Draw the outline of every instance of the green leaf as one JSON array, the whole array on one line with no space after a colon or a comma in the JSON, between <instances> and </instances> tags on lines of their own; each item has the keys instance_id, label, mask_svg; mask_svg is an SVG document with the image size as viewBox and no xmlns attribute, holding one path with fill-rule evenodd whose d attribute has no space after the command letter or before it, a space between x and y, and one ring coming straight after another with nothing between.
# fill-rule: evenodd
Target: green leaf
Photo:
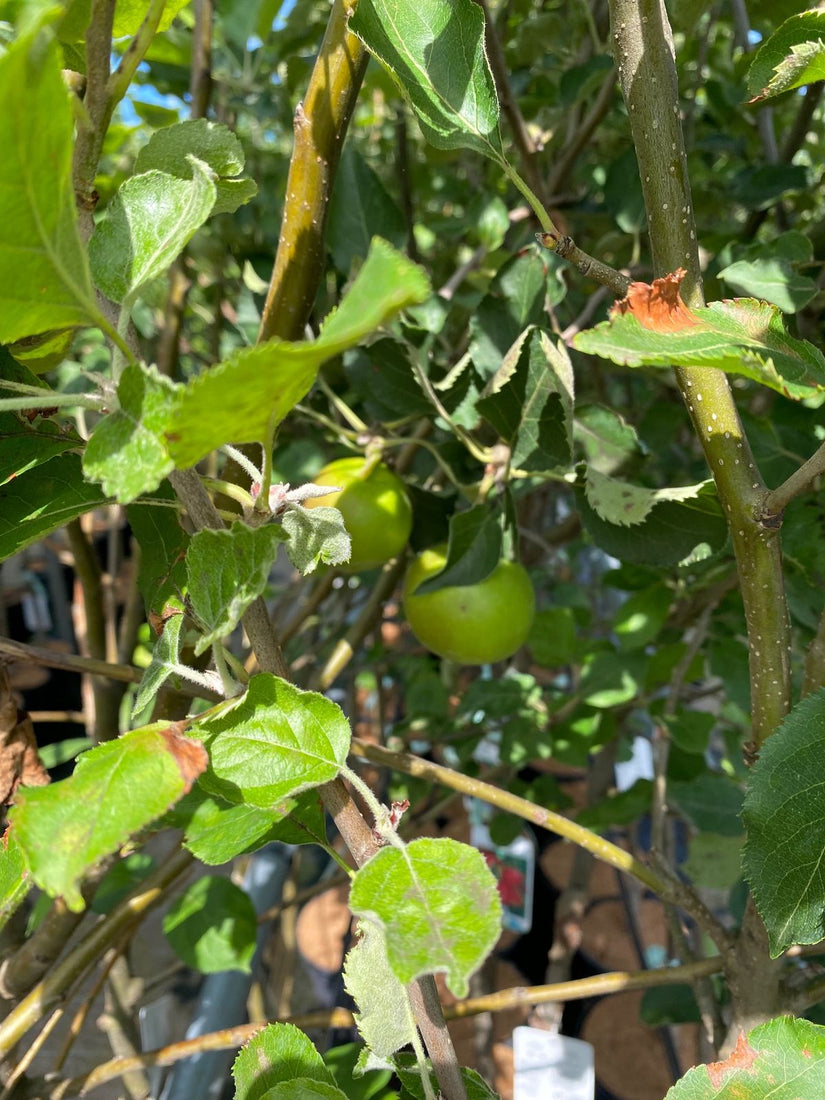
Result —
<instances>
[{"instance_id":1,"label":"green leaf","mask_svg":"<svg viewBox=\"0 0 825 1100\"><path fill-rule=\"evenodd\" d=\"M567 664L573 659L576 641L575 617L571 609L564 607L551 607L536 613L527 642L535 661L544 668L553 668Z\"/></svg>"},{"instance_id":2,"label":"green leaf","mask_svg":"<svg viewBox=\"0 0 825 1100\"><path fill-rule=\"evenodd\" d=\"M644 678L645 661L641 655L609 652L601 652L588 656L584 663L579 686L579 693L587 705L600 709L608 709L625 704L633 700L640 691Z\"/></svg>"},{"instance_id":3,"label":"green leaf","mask_svg":"<svg viewBox=\"0 0 825 1100\"><path fill-rule=\"evenodd\" d=\"M813 396L825 387L825 355L810 343L787 335L780 309L766 302L745 298L710 303L707 307L691 310L695 323L674 331L659 331L643 326L632 313L618 315L574 337L574 345L578 350L600 356L629 367L705 367L745 376L798 401Z\"/></svg>"},{"instance_id":4,"label":"green leaf","mask_svg":"<svg viewBox=\"0 0 825 1100\"><path fill-rule=\"evenodd\" d=\"M59 46L44 31L26 34L17 39L0 58L0 99L6 106L0 125L0 144L3 150L3 170L0 179L0 343L11 343L22 338L60 328L94 323L99 316L93 293L86 256L77 232L74 194L71 172L74 126L69 93L61 77L62 65Z\"/></svg>"},{"instance_id":5,"label":"green leaf","mask_svg":"<svg viewBox=\"0 0 825 1100\"><path fill-rule=\"evenodd\" d=\"M712 485L710 481L683 487L670 487L662 489L652 489L635 485L603 474L594 468L588 467L585 492L588 503L600 518L613 525L632 526L643 523L657 504L667 501L684 501L696 498L703 488Z\"/></svg>"},{"instance_id":6,"label":"green leaf","mask_svg":"<svg viewBox=\"0 0 825 1100\"><path fill-rule=\"evenodd\" d=\"M147 14L147 6L145 0L117 0L113 28L113 37L116 38L134 35L140 27ZM188 4L190 0L167 0L158 27L158 34L168 29L176 16Z\"/></svg>"},{"instance_id":7,"label":"green leaf","mask_svg":"<svg viewBox=\"0 0 825 1100\"><path fill-rule=\"evenodd\" d=\"M680 707L674 714L662 716L673 743L685 752L703 755L707 751L710 734L717 720L714 714Z\"/></svg>"},{"instance_id":8,"label":"green leaf","mask_svg":"<svg viewBox=\"0 0 825 1100\"><path fill-rule=\"evenodd\" d=\"M675 985L650 988L644 993L640 1008L640 1018L646 1026L654 1028L686 1023L700 1023L701 1017L692 988L688 985Z\"/></svg>"},{"instance_id":9,"label":"green leaf","mask_svg":"<svg viewBox=\"0 0 825 1100\"><path fill-rule=\"evenodd\" d=\"M298 1092L296 1079L329 1085L333 1085L333 1077L307 1035L291 1024L270 1024L257 1034L242 1048L235 1060L232 1071L236 1089L235 1100L262 1100L269 1090L282 1083L296 1082L295 1098L304 1095L302 1090Z\"/></svg>"},{"instance_id":10,"label":"green leaf","mask_svg":"<svg viewBox=\"0 0 825 1100\"><path fill-rule=\"evenodd\" d=\"M361 1042L343 1043L324 1052L324 1062L330 1069L339 1087L345 1088L348 1100L398 1100L397 1092L389 1086L393 1074L391 1069L378 1069L364 1071L361 1067L361 1057L368 1053Z\"/></svg>"},{"instance_id":11,"label":"green leaf","mask_svg":"<svg viewBox=\"0 0 825 1100\"><path fill-rule=\"evenodd\" d=\"M667 620L672 600L672 593L666 585L658 584L633 595L623 604L614 617L613 629L619 640L620 648L626 651L645 647L656 638Z\"/></svg>"},{"instance_id":12,"label":"green leaf","mask_svg":"<svg viewBox=\"0 0 825 1100\"><path fill-rule=\"evenodd\" d=\"M7 828L0 842L0 929L2 929L25 898L32 884L21 847L15 830Z\"/></svg>"},{"instance_id":13,"label":"green leaf","mask_svg":"<svg viewBox=\"0 0 825 1100\"><path fill-rule=\"evenodd\" d=\"M96 285L111 300L128 306L136 299L143 287L153 279L163 274L211 213L217 194L212 171L207 164L192 157L193 177L188 181L155 169L132 177L122 184L89 242L89 257Z\"/></svg>"},{"instance_id":14,"label":"green leaf","mask_svg":"<svg viewBox=\"0 0 825 1100\"><path fill-rule=\"evenodd\" d=\"M340 512L337 508L320 505L310 509L299 506L288 507L280 519L283 530L288 536L286 547L290 560L296 569L303 575L313 572L320 562L334 567L349 562L351 554L351 540Z\"/></svg>"},{"instance_id":15,"label":"green leaf","mask_svg":"<svg viewBox=\"0 0 825 1100\"><path fill-rule=\"evenodd\" d=\"M0 487L0 560L7 558L71 520L105 503L106 499L97 487L83 479L80 456L63 453Z\"/></svg>"},{"instance_id":16,"label":"green leaf","mask_svg":"<svg viewBox=\"0 0 825 1100\"><path fill-rule=\"evenodd\" d=\"M754 167L746 167L735 176L727 188L730 199L752 210L763 210L768 209L785 196L806 191L810 188L808 168L802 164L761 164Z\"/></svg>"},{"instance_id":17,"label":"green leaf","mask_svg":"<svg viewBox=\"0 0 825 1100\"><path fill-rule=\"evenodd\" d=\"M671 780L668 786L668 799L700 831L726 836L740 836L742 831L740 817L743 801L743 792L741 786L726 775L706 772L689 781Z\"/></svg>"},{"instance_id":18,"label":"green leaf","mask_svg":"<svg viewBox=\"0 0 825 1100\"><path fill-rule=\"evenodd\" d=\"M170 422L179 387L152 367L131 365L123 373L118 388L119 408L111 412L98 423L89 440L83 458L84 472L89 479L100 484L107 496L115 497L120 503L129 504L141 495L157 488L174 467L162 435Z\"/></svg>"},{"instance_id":19,"label":"green leaf","mask_svg":"<svg viewBox=\"0 0 825 1100\"><path fill-rule=\"evenodd\" d=\"M160 503L134 503L126 509L127 519L140 548L140 561L138 575L138 585L148 613L160 614L170 598L182 598L186 582L185 554L189 543L189 536L182 527L177 509L170 504L176 497L167 482L153 496Z\"/></svg>"},{"instance_id":20,"label":"green leaf","mask_svg":"<svg viewBox=\"0 0 825 1100\"><path fill-rule=\"evenodd\" d=\"M817 291L816 283L809 277L801 275L791 262L778 256L770 256L751 260L739 260L727 266L718 273L718 277L728 283L735 291L763 299L773 304L786 313L796 313L811 301Z\"/></svg>"},{"instance_id":21,"label":"green leaf","mask_svg":"<svg viewBox=\"0 0 825 1100\"><path fill-rule=\"evenodd\" d=\"M427 1096L425 1092L420 1069L416 1063L414 1055L401 1053L394 1059L398 1076L402 1083L404 1090L401 1100L406 1100L411 1097L415 1100L426 1100ZM468 1100L500 1100L499 1096L481 1077L476 1071L468 1067L461 1067L460 1071L464 1084ZM431 1089L438 1096L438 1082L431 1069L429 1073Z\"/></svg>"},{"instance_id":22,"label":"green leaf","mask_svg":"<svg viewBox=\"0 0 825 1100\"><path fill-rule=\"evenodd\" d=\"M609 165L604 187L604 203L623 233L632 234L639 234L646 227L646 214L637 161L634 150L629 148Z\"/></svg>"},{"instance_id":23,"label":"green leaf","mask_svg":"<svg viewBox=\"0 0 825 1100\"><path fill-rule=\"evenodd\" d=\"M79 887L84 873L165 812L191 785L207 764L206 753L198 742L178 734L168 724L156 723L99 745L80 756L72 777L42 788L20 788L10 816L35 882L51 896L62 896L71 910L80 912L85 907Z\"/></svg>"},{"instance_id":24,"label":"green leaf","mask_svg":"<svg viewBox=\"0 0 825 1100\"><path fill-rule=\"evenodd\" d=\"M488 577L497 567L501 558L502 536L501 526L502 518L500 509L483 504L455 514L450 518L448 547L445 565L441 571L418 586L416 592L421 595L449 587L474 585Z\"/></svg>"},{"instance_id":25,"label":"green leaf","mask_svg":"<svg viewBox=\"0 0 825 1100\"><path fill-rule=\"evenodd\" d=\"M82 447L82 439L69 427L60 427L51 420L39 417L32 426L13 412L0 412L0 486L67 450Z\"/></svg>"},{"instance_id":26,"label":"green leaf","mask_svg":"<svg viewBox=\"0 0 825 1100\"><path fill-rule=\"evenodd\" d=\"M109 913L116 905L156 868L156 860L145 852L133 852L116 863L107 873L98 887L90 904L90 911L102 915Z\"/></svg>"},{"instance_id":27,"label":"green leaf","mask_svg":"<svg viewBox=\"0 0 825 1100\"><path fill-rule=\"evenodd\" d=\"M348 1100L347 1096L337 1086L304 1078L297 1078L288 1082L281 1082L265 1093L261 1100L295 1100L299 1097L303 1100Z\"/></svg>"},{"instance_id":28,"label":"green leaf","mask_svg":"<svg viewBox=\"0 0 825 1100\"><path fill-rule=\"evenodd\" d=\"M364 266L336 310L328 317L317 340L303 343L271 342L236 352L231 358L199 376L183 389L175 414L175 427L166 434L170 452L178 467L191 466L211 450L228 442L243 443L263 440L271 423L278 425L297 402L309 392L321 363L355 345L406 306L426 300L431 290L422 270L376 237Z\"/></svg>"},{"instance_id":29,"label":"green leaf","mask_svg":"<svg viewBox=\"0 0 825 1100\"><path fill-rule=\"evenodd\" d=\"M169 826L184 828L184 844L200 860L209 865L220 865L240 855L255 851L271 841L277 840L292 844L325 842L326 836L323 808L316 793L310 790L294 799L286 799L271 811L252 806L230 803L218 797L207 795L198 784L174 809L169 816Z\"/></svg>"},{"instance_id":30,"label":"green leaf","mask_svg":"<svg viewBox=\"0 0 825 1100\"><path fill-rule=\"evenodd\" d=\"M762 43L749 69L747 79L748 92L753 100L762 100L825 79L825 13L814 9L794 15L781 25L777 31Z\"/></svg>"},{"instance_id":31,"label":"green leaf","mask_svg":"<svg viewBox=\"0 0 825 1100\"><path fill-rule=\"evenodd\" d=\"M233 802L241 802L272 810L285 798L334 779L346 760L350 742L349 724L340 708L322 695L302 690L270 674L261 674L252 678L244 696L225 705L196 726L209 750L210 766L202 781L204 788Z\"/></svg>"},{"instance_id":32,"label":"green leaf","mask_svg":"<svg viewBox=\"0 0 825 1100\"><path fill-rule=\"evenodd\" d=\"M414 1041L415 1027L406 990L391 968L388 960L385 934L382 927L369 921L359 923L359 938L347 955L344 965L344 982L346 990L357 1004L356 1022L359 1032L370 1052L378 1059L384 1061L401 1048Z\"/></svg>"},{"instance_id":33,"label":"green leaf","mask_svg":"<svg viewBox=\"0 0 825 1100\"><path fill-rule=\"evenodd\" d=\"M570 463L572 455L573 372L564 345L553 343L545 333L532 328L524 332L505 356L500 367L487 384L477 405L478 412L490 422L504 440L512 445L512 466L532 472L545 471Z\"/></svg>"},{"instance_id":34,"label":"green leaf","mask_svg":"<svg viewBox=\"0 0 825 1100\"><path fill-rule=\"evenodd\" d=\"M800 701L761 748L759 759L752 769L742 815L747 834L743 860L744 873L769 934L771 955L775 957L792 944L816 943L825 937L825 880L821 871L821 858L825 845L825 802L819 777L825 732L825 690L821 690Z\"/></svg>"},{"instance_id":35,"label":"green leaf","mask_svg":"<svg viewBox=\"0 0 825 1100\"><path fill-rule=\"evenodd\" d=\"M545 318L545 304L548 293L548 264L538 252L530 250L506 263L498 272L488 292L475 310L470 321L471 340L469 350L473 363L481 376L486 379L493 377L502 364L502 358L511 351L530 326L542 324Z\"/></svg>"},{"instance_id":36,"label":"green leaf","mask_svg":"<svg viewBox=\"0 0 825 1100\"><path fill-rule=\"evenodd\" d=\"M345 355L345 373L372 419L384 422L395 420L412 415L427 416L431 415L431 406L416 380L410 361L410 353L406 347L391 339L380 339L365 347L360 347Z\"/></svg>"},{"instance_id":37,"label":"green leaf","mask_svg":"<svg viewBox=\"0 0 825 1100\"><path fill-rule=\"evenodd\" d=\"M163 918L163 931L176 954L188 966L203 973L214 973L230 970L249 972L256 945L257 922L255 910L248 895L226 877L204 876L195 881L172 905Z\"/></svg>"},{"instance_id":38,"label":"green leaf","mask_svg":"<svg viewBox=\"0 0 825 1100\"><path fill-rule=\"evenodd\" d=\"M193 611L206 631L195 645L195 655L203 653L210 645L231 633L249 607L264 591L280 544L284 537L281 527L271 522L254 529L237 520L229 529L217 530L203 529L191 537L186 559L189 596Z\"/></svg>"},{"instance_id":39,"label":"green leaf","mask_svg":"<svg viewBox=\"0 0 825 1100\"><path fill-rule=\"evenodd\" d=\"M239 139L227 126L202 119L179 122L156 131L139 152L134 167L135 176L155 169L181 179L192 180L194 175L193 158L207 165L217 177L215 183L217 194L211 214L234 212L241 203L248 201L257 193L257 186L253 180L228 178L238 176L244 168L244 153Z\"/></svg>"},{"instance_id":40,"label":"green leaf","mask_svg":"<svg viewBox=\"0 0 825 1100\"><path fill-rule=\"evenodd\" d=\"M484 18L480 8L468 0L429 0L415 8L404 0L365 0L350 19L350 28L389 71L408 97L427 140L439 148L472 148L500 164L504 162L498 125L499 112L495 86L486 55L484 41Z\"/></svg>"},{"instance_id":41,"label":"green leaf","mask_svg":"<svg viewBox=\"0 0 825 1100\"><path fill-rule=\"evenodd\" d=\"M484 197L481 211L475 220L475 226L481 244L490 252L494 251L502 246L509 227L509 216L507 206L499 196L495 195L490 198Z\"/></svg>"},{"instance_id":42,"label":"green leaf","mask_svg":"<svg viewBox=\"0 0 825 1100\"><path fill-rule=\"evenodd\" d=\"M353 263L366 259L373 237L379 236L398 248L403 248L407 237L407 228L402 213L374 171L352 145L347 144L342 153L330 202L326 232L326 240L335 265L344 276L350 275Z\"/></svg>"},{"instance_id":43,"label":"green leaf","mask_svg":"<svg viewBox=\"0 0 825 1100\"><path fill-rule=\"evenodd\" d=\"M199 786L191 791L172 812L177 823L182 824L180 816L189 810L188 802L193 807L185 823L184 845L202 862L213 866L225 863L242 853L255 850L262 845L275 817L273 813L250 806L228 803L221 799L206 795Z\"/></svg>"},{"instance_id":44,"label":"green leaf","mask_svg":"<svg viewBox=\"0 0 825 1100\"><path fill-rule=\"evenodd\" d=\"M594 805L585 808L576 815L576 823L598 832L602 832L614 826L626 826L636 821L645 814L650 812L653 795L653 785L650 780L638 779L631 787L612 796L604 798Z\"/></svg>"},{"instance_id":45,"label":"green leaf","mask_svg":"<svg viewBox=\"0 0 825 1100\"><path fill-rule=\"evenodd\" d=\"M589 469L593 469L604 475L614 475L635 458L640 457L643 452L636 429L627 423L617 412L600 405L586 405L577 407L573 430L575 441L584 452Z\"/></svg>"},{"instance_id":46,"label":"green leaf","mask_svg":"<svg viewBox=\"0 0 825 1100\"><path fill-rule=\"evenodd\" d=\"M583 494L578 495L578 508L583 524L594 543L607 553L625 562L665 567L679 563L698 547L704 545L715 551L725 543L727 536L727 525L712 484L706 484L694 498L682 501L665 499L651 508L643 522L629 527L605 521L590 506ZM610 496L600 498L604 505L610 504L609 514L614 514L613 507L625 499L611 490ZM646 505L642 496L631 494L626 502L642 512ZM593 472L588 470L589 484Z\"/></svg>"},{"instance_id":47,"label":"green leaf","mask_svg":"<svg viewBox=\"0 0 825 1100\"><path fill-rule=\"evenodd\" d=\"M445 971L447 987L459 998L467 995L469 977L493 949L501 930L501 907L496 882L480 852L449 838L430 839L416 839L403 848L384 847L357 872L351 883L350 906L354 914L378 923L385 933L389 965L404 985L424 974Z\"/></svg>"},{"instance_id":48,"label":"green leaf","mask_svg":"<svg viewBox=\"0 0 825 1100\"><path fill-rule=\"evenodd\" d=\"M53 769L73 759L81 753L94 746L94 742L88 737L72 738L38 747L38 753L41 763L48 769Z\"/></svg>"},{"instance_id":49,"label":"green leaf","mask_svg":"<svg viewBox=\"0 0 825 1100\"><path fill-rule=\"evenodd\" d=\"M727 1100L734 1097L749 1100L812 1098L822 1095L825 1088L825 1028L804 1020L785 1016L770 1021L741 1036L734 1051L723 1061L694 1067L668 1091L664 1100Z\"/></svg>"},{"instance_id":50,"label":"green leaf","mask_svg":"<svg viewBox=\"0 0 825 1100\"><path fill-rule=\"evenodd\" d=\"M157 694L170 676L176 675L180 666L180 636L184 620L183 614L173 614L165 620L160 636L155 641L150 663L144 672L136 693L132 709L132 718L138 715L155 700Z\"/></svg>"},{"instance_id":51,"label":"green leaf","mask_svg":"<svg viewBox=\"0 0 825 1100\"><path fill-rule=\"evenodd\" d=\"M729 890L742 879L742 853L745 837L741 834L734 836L721 836L715 833L701 833L690 838L688 857L682 868L696 887L700 889Z\"/></svg>"}]
</instances>

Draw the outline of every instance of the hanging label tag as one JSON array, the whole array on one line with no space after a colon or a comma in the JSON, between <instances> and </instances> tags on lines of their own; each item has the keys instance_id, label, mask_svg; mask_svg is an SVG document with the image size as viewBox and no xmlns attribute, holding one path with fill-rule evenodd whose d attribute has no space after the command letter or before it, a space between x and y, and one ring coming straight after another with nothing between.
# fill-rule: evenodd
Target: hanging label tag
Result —
<instances>
[{"instance_id":1,"label":"hanging label tag","mask_svg":"<svg viewBox=\"0 0 825 1100\"><path fill-rule=\"evenodd\" d=\"M514 1058L514 1100L594 1100L595 1087L594 1050L590 1043L531 1027L517 1027L513 1034Z\"/></svg>"},{"instance_id":2,"label":"hanging label tag","mask_svg":"<svg viewBox=\"0 0 825 1100\"><path fill-rule=\"evenodd\" d=\"M535 846L531 838L522 833L507 845L497 845L492 841L487 825L476 821L471 824L470 843L481 852L497 881L503 909L503 925L506 929L524 934L530 930L532 922L533 898L536 862Z\"/></svg>"}]
</instances>

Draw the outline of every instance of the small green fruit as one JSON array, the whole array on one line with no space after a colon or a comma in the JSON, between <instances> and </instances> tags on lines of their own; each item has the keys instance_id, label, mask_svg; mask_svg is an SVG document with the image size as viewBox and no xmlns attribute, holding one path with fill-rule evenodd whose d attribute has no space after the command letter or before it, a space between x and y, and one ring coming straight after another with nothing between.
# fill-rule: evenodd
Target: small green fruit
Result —
<instances>
[{"instance_id":1,"label":"small green fruit","mask_svg":"<svg viewBox=\"0 0 825 1100\"><path fill-rule=\"evenodd\" d=\"M427 549L415 559L406 574L403 589L403 605L408 622L416 638L435 654L462 664L471 665L490 663L511 657L526 640L533 620L535 605L534 591L526 570L519 564L502 559L490 575L475 585L448 587L420 595L415 592L424 581L440 571L446 562L446 546Z\"/></svg>"},{"instance_id":2,"label":"small green fruit","mask_svg":"<svg viewBox=\"0 0 825 1100\"><path fill-rule=\"evenodd\" d=\"M365 467L365 460L359 457L338 459L324 467L314 480L316 484L338 487L340 491L306 501L306 507L333 506L340 510L352 544L351 558L346 568L353 573L379 567L400 553L407 544L412 526L412 508L403 483L386 465L378 463L365 477L360 476Z\"/></svg>"}]
</instances>

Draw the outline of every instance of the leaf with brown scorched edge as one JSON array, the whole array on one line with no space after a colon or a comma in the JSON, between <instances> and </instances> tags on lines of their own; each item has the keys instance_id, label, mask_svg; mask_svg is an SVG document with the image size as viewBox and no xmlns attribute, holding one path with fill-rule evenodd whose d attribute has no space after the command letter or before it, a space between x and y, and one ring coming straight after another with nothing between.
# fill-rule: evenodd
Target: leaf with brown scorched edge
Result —
<instances>
[{"instance_id":1,"label":"leaf with brown scorched edge","mask_svg":"<svg viewBox=\"0 0 825 1100\"><path fill-rule=\"evenodd\" d=\"M723 1061L694 1067L668 1091L664 1100L742 1100L763 1100L767 1097L794 1099L825 1096L825 1028L809 1021L786 1016L771 1020L753 1029L746 1038L741 1032L734 1051Z\"/></svg>"},{"instance_id":2,"label":"leaf with brown scorched edge","mask_svg":"<svg viewBox=\"0 0 825 1100\"><path fill-rule=\"evenodd\" d=\"M752 103L825 79L825 11L810 10L789 17L759 48L748 72L747 83Z\"/></svg>"},{"instance_id":3,"label":"leaf with brown scorched edge","mask_svg":"<svg viewBox=\"0 0 825 1100\"><path fill-rule=\"evenodd\" d=\"M690 320L680 313L681 324L674 327L672 313L664 311L634 311L633 306L626 312L614 314L611 319L577 335L573 345L580 351L597 355L627 367L684 367L715 368L750 378L796 400L808 398L825 389L825 356L809 342L793 338L786 331L780 309L765 302L745 298L714 302L705 307L688 311Z\"/></svg>"},{"instance_id":4,"label":"leaf with brown scorched edge","mask_svg":"<svg viewBox=\"0 0 825 1100\"><path fill-rule=\"evenodd\" d=\"M311 388L321 363L354 346L407 306L425 301L431 290L425 272L380 238L374 238L366 261L336 310L328 316L316 341L296 343L273 341L240 351L216 367L203 373L181 390L166 435L170 454L178 468L191 466L211 450L227 443L244 443L264 440L271 421L277 426Z\"/></svg>"},{"instance_id":5,"label":"leaf with brown scorched edge","mask_svg":"<svg viewBox=\"0 0 825 1100\"><path fill-rule=\"evenodd\" d=\"M79 757L73 776L43 788L21 788L9 816L35 882L51 896L62 896L71 910L80 912L85 908L79 885L84 874L104 857L118 850L126 841L168 810L190 787L207 766L207 753L198 741L181 735L172 725L156 723L97 746Z\"/></svg>"}]
</instances>

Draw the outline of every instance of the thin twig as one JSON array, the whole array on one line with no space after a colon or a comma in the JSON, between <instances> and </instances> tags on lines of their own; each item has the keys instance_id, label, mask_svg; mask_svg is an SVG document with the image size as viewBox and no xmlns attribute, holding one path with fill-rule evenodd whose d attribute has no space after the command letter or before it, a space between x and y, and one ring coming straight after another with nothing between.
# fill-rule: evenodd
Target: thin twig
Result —
<instances>
[{"instance_id":1,"label":"thin twig","mask_svg":"<svg viewBox=\"0 0 825 1100\"><path fill-rule=\"evenodd\" d=\"M541 827L552 831L589 851L597 858L633 876L661 896L672 896L672 889L657 873L624 850L562 815L485 782L405 752L397 752L353 737L351 748L353 754L413 776L427 779L486 802Z\"/></svg>"},{"instance_id":2,"label":"thin twig","mask_svg":"<svg viewBox=\"0 0 825 1100\"><path fill-rule=\"evenodd\" d=\"M53 1008L63 1002L67 991L80 976L88 972L98 961L102 952L143 918L144 914L168 897L168 887L192 865L194 858L187 850L178 850L99 922L90 931L12 1010L0 1024L0 1058L5 1058L22 1036Z\"/></svg>"},{"instance_id":3,"label":"thin twig","mask_svg":"<svg viewBox=\"0 0 825 1100\"><path fill-rule=\"evenodd\" d=\"M551 233L542 232L535 235L538 243L554 252L577 268L581 275L585 276L607 287L619 299L627 294L631 281L628 276L586 253L578 247L570 236L558 236Z\"/></svg>"},{"instance_id":4,"label":"thin twig","mask_svg":"<svg viewBox=\"0 0 825 1100\"><path fill-rule=\"evenodd\" d=\"M337 642L331 654L315 680L314 686L322 690L329 688L357 651L366 636L373 628L381 613L384 604L394 590L406 567L406 559L402 554L400 558L385 565L363 609L344 637Z\"/></svg>"},{"instance_id":5,"label":"thin twig","mask_svg":"<svg viewBox=\"0 0 825 1100\"><path fill-rule=\"evenodd\" d=\"M532 1006L550 1001L570 1001L694 981L698 977L717 973L723 968L718 957L686 965L639 971L613 972L558 984L529 987L520 986L460 1002L443 1009L446 1020L461 1019L487 1012L495 1012ZM254 1023L226 1029L179 1042L130 1058L116 1058L98 1066L87 1075L51 1084L50 1100L65 1100L86 1094L133 1069L172 1065L183 1059L205 1051L235 1049L247 1042L262 1030L262 1024ZM335 1008L276 1019L270 1023L289 1023L304 1030L354 1027L355 1020L348 1009Z\"/></svg>"},{"instance_id":6,"label":"thin twig","mask_svg":"<svg viewBox=\"0 0 825 1100\"><path fill-rule=\"evenodd\" d=\"M767 493L762 503L760 518L763 524L772 528L776 527L787 505L796 497L817 487L817 482L825 473L825 443L823 443L812 456L777 488Z\"/></svg>"}]
</instances>

